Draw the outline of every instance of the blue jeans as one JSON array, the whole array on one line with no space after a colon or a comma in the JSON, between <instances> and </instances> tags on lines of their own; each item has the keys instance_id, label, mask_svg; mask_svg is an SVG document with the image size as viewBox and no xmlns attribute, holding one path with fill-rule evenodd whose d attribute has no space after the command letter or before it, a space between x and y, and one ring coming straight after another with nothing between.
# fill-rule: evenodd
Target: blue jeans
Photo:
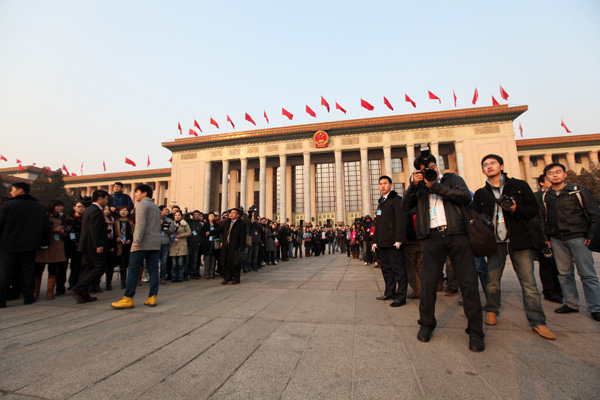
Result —
<instances>
[{"instance_id":1,"label":"blue jeans","mask_svg":"<svg viewBox=\"0 0 600 400\"><path fill-rule=\"evenodd\" d=\"M328 254L335 253L335 242L329 241L328 244Z\"/></svg>"},{"instance_id":2,"label":"blue jeans","mask_svg":"<svg viewBox=\"0 0 600 400\"><path fill-rule=\"evenodd\" d=\"M164 244L166 245L161 245L160 254L160 279L166 279L167 271L167 259L170 246L170 244Z\"/></svg>"},{"instance_id":3,"label":"blue jeans","mask_svg":"<svg viewBox=\"0 0 600 400\"><path fill-rule=\"evenodd\" d=\"M252 269L257 269L258 267L258 258L259 254L260 246L259 244L254 244L250 247L249 252L249 268Z\"/></svg>"},{"instance_id":4,"label":"blue jeans","mask_svg":"<svg viewBox=\"0 0 600 400\"><path fill-rule=\"evenodd\" d=\"M289 258L293 258L293 252L294 246L294 242L292 241L293 242L289 242L288 244L289 252L288 250Z\"/></svg>"},{"instance_id":5,"label":"blue jeans","mask_svg":"<svg viewBox=\"0 0 600 400\"><path fill-rule=\"evenodd\" d=\"M509 252L507 243L499 243L497 252L488 258L488 302L486 308L486 312L492 312L499 314L501 299L501 294L500 283L504 269L507 255L509 255L520 284L521 286L525 312L530 326L535 327L541 325L546 325L546 318L541 303L541 297L537 289L534 274L534 268L532 251L529 249Z\"/></svg>"},{"instance_id":6,"label":"blue jeans","mask_svg":"<svg viewBox=\"0 0 600 400\"><path fill-rule=\"evenodd\" d=\"M600 284L595 270L592 252L589 249L584 243L584 237L572 238L574 239L563 240L556 238L551 238L551 242L552 248L559 273L559 280L563 293L563 303L568 306L574 309L579 309L579 300L574 273L574 263L577 268L577 272L582 283L585 298L589 313L596 312L600 312Z\"/></svg>"},{"instance_id":7,"label":"blue jeans","mask_svg":"<svg viewBox=\"0 0 600 400\"><path fill-rule=\"evenodd\" d=\"M173 282L178 281L182 281L186 263L186 257L185 255L183 256L173 256L171 257L172 261L172 280Z\"/></svg>"},{"instance_id":8,"label":"blue jeans","mask_svg":"<svg viewBox=\"0 0 600 400\"><path fill-rule=\"evenodd\" d=\"M485 295L486 301L488 298L488 291L487 287L488 283L488 265L485 257L479 257L475 259L475 263L480 283Z\"/></svg>"},{"instance_id":9,"label":"blue jeans","mask_svg":"<svg viewBox=\"0 0 600 400\"><path fill-rule=\"evenodd\" d=\"M134 297L137 285L140 267L145 263L145 267L148 272L150 279L150 286L149 297L158 294L159 284L158 267L160 252L160 250L139 250L137 251L131 251L130 256L127 277L126 290L124 296L129 297Z\"/></svg>"}]
</instances>

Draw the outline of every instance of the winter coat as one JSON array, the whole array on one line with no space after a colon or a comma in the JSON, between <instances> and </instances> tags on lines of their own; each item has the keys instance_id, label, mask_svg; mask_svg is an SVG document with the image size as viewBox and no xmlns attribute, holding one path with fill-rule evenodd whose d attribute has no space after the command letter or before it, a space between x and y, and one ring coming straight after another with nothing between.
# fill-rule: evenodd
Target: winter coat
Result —
<instances>
[{"instance_id":1,"label":"winter coat","mask_svg":"<svg viewBox=\"0 0 600 400\"><path fill-rule=\"evenodd\" d=\"M81 235L82 216L77 216L73 213L68 215L64 219L63 224L65 227L66 236L63 239L65 243L65 254L68 259L72 258L76 254L77 248Z\"/></svg>"},{"instance_id":2,"label":"winter coat","mask_svg":"<svg viewBox=\"0 0 600 400\"><path fill-rule=\"evenodd\" d=\"M44 206L29 194L23 194L10 199L2 203L0 207L0 253L12 253L36 251L41 246L47 246L50 242L50 226Z\"/></svg>"},{"instance_id":3,"label":"winter coat","mask_svg":"<svg viewBox=\"0 0 600 400\"><path fill-rule=\"evenodd\" d=\"M265 249L267 252L271 252L276 250L276 248L274 242L274 234L272 228L267 226L266 228L265 226Z\"/></svg>"},{"instance_id":4,"label":"winter coat","mask_svg":"<svg viewBox=\"0 0 600 400\"><path fill-rule=\"evenodd\" d=\"M146 197L137 204L134 212L136 228L134 232L132 245L141 248L138 250L160 250L161 244L161 213L158 207L153 201L152 199Z\"/></svg>"},{"instance_id":5,"label":"winter coat","mask_svg":"<svg viewBox=\"0 0 600 400\"><path fill-rule=\"evenodd\" d=\"M134 225L130 219L126 218L125 220L117 219L114 224L114 229L117 246L117 256L123 255L123 245L130 248L132 244L133 238ZM125 230L120 229L123 222L125 222ZM123 236L125 236L125 242L129 241L129 244L124 244L123 240Z\"/></svg>"},{"instance_id":6,"label":"winter coat","mask_svg":"<svg viewBox=\"0 0 600 400\"><path fill-rule=\"evenodd\" d=\"M51 233L50 244L47 248L36 251L36 257L35 262L42 263L57 263L66 261L64 242L62 239L65 236L64 231L61 235L62 225L61 217L55 216L49 216L52 224L50 229Z\"/></svg>"},{"instance_id":7,"label":"winter coat","mask_svg":"<svg viewBox=\"0 0 600 400\"><path fill-rule=\"evenodd\" d=\"M178 222L174 223L176 228L173 235L179 235L179 238L173 240L170 247L169 252L169 256L184 256L188 254L187 237L191 236L191 230L188 223L183 219Z\"/></svg>"}]
</instances>

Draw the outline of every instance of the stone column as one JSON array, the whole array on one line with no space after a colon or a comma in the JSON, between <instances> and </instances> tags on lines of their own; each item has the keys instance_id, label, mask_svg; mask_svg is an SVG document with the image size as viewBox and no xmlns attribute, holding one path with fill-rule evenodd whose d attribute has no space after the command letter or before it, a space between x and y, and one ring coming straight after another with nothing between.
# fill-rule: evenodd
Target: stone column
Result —
<instances>
[{"instance_id":1,"label":"stone column","mask_svg":"<svg viewBox=\"0 0 600 400\"><path fill-rule=\"evenodd\" d=\"M335 171L336 193L336 220L337 224L343 224L345 217L345 209L343 201L344 186L343 171L342 154L342 150L334 150L335 162Z\"/></svg>"},{"instance_id":2,"label":"stone column","mask_svg":"<svg viewBox=\"0 0 600 400\"><path fill-rule=\"evenodd\" d=\"M386 144L383 148L384 157L385 169L385 175L392 177L392 167L391 146Z\"/></svg>"},{"instance_id":3,"label":"stone column","mask_svg":"<svg viewBox=\"0 0 600 400\"><path fill-rule=\"evenodd\" d=\"M414 150L414 144L406 145L407 155L408 168L405 169L405 176L406 188L407 188L411 181L410 179L411 177L411 171L415 170L413 165L415 159Z\"/></svg>"},{"instance_id":4,"label":"stone column","mask_svg":"<svg viewBox=\"0 0 600 400\"><path fill-rule=\"evenodd\" d=\"M589 153L589 157L590 163L598 164L599 163L599 159L598 156L599 152L597 150L595 151L590 151Z\"/></svg>"},{"instance_id":5,"label":"stone column","mask_svg":"<svg viewBox=\"0 0 600 400\"><path fill-rule=\"evenodd\" d=\"M228 210L228 194L229 178L228 180L229 174L229 160L222 160L223 167L222 174L222 185L221 208L221 212Z\"/></svg>"},{"instance_id":6,"label":"stone column","mask_svg":"<svg viewBox=\"0 0 600 400\"><path fill-rule=\"evenodd\" d=\"M304 163L303 170L304 178L303 176L304 192L304 217L305 225L309 225L312 224L311 219L312 215L311 204L311 185L310 162L310 152L303 152Z\"/></svg>"},{"instance_id":7,"label":"stone column","mask_svg":"<svg viewBox=\"0 0 600 400\"><path fill-rule=\"evenodd\" d=\"M552 163L552 154L545 154L543 155L545 166L546 166Z\"/></svg>"},{"instance_id":8,"label":"stone column","mask_svg":"<svg viewBox=\"0 0 600 400\"><path fill-rule=\"evenodd\" d=\"M435 142L436 143L433 142L429 144L430 150L430 154L436 157L436 163L438 166L438 170L440 165L440 160L442 159L441 155L439 153L439 143ZM446 170L448 167L448 166L444 166ZM443 172L441 169L440 172Z\"/></svg>"},{"instance_id":9,"label":"stone column","mask_svg":"<svg viewBox=\"0 0 600 400\"><path fill-rule=\"evenodd\" d=\"M161 193L161 182L159 181L155 181L155 188L154 192L153 197L155 201L155 204L160 205L162 204Z\"/></svg>"},{"instance_id":10,"label":"stone column","mask_svg":"<svg viewBox=\"0 0 600 400\"><path fill-rule=\"evenodd\" d=\"M280 216L280 220L282 223L286 222L287 210L287 176L286 172L287 168L287 156L284 154L280 156L280 166L279 170L280 180L279 194L280 198L280 208L279 212Z\"/></svg>"},{"instance_id":11,"label":"stone column","mask_svg":"<svg viewBox=\"0 0 600 400\"><path fill-rule=\"evenodd\" d=\"M203 212L208 212L212 211L210 208L211 185L211 167L212 165L210 161L205 162L205 166L204 191L204 203L203 208L204 208Z\"/></svg>"},{"instance_id":12,"label":"stone column","mask_svg":"<svg viewBox=\"0 0 600 400\"><path fill-rule=\"evenodd\" d=\"M532 178L530 161L530 157L529 155L525 156L525 155L520 158L522 158L525 180L533 189Z\"/></svg>"},{"instance_id":13,"label":"stone column","mask_svg":"<svg viewBox=\"0 0 600 400\"><path fill-rule=\"evenodd\" d=\"M575 160L575 153L573 152L568 152L567 154L566 152L567 165L567 169L575 172L578 173Z\"/></svg>"},{"instance_id":14,"label":"stone column","mask_svg":"<svg viewBox=\"0 0 600 400\"><path fill-rule=\"evenodd\" d=\"M240 180L241 185L240 194L240 205L246 212L247 208L247 203L246 199L247 195L247 168L248 158L243 158L239 161L241 161L241 176Z\"/></svg>"},{"instance_id":15,"label":"stone column","mask_svg":"<svg viewBox=\"0 0 600 400\"><path fill-rule=\"evenodd\" d=\"M456 141L455 144L456 157L457 163L458 175L465 178L464 154L463 156L463 142L461 141Z\"/></svg>"},{"instance_id":16,"label":"stone column","mask_svg":"<svg viewBox=\"0 0 600 400\"><path fill-rule=\"evenodd\" d=\"M368 148L360 148L361 162L361 171L362 201L363 215L367 215L371 213L371 200L370 183L369 176L368 153Z\"/></svg>"},{"instance_id":17,"label":"stone column","mask_svg":"<svg viewBox=\"0 0 600 400\"><path fill-rule=\"evenodd\" d=\"M266 156L261 156L259 159L260 166L259 171L259 212L260 216L266 216Z\"/></svg>"}]
</instances>

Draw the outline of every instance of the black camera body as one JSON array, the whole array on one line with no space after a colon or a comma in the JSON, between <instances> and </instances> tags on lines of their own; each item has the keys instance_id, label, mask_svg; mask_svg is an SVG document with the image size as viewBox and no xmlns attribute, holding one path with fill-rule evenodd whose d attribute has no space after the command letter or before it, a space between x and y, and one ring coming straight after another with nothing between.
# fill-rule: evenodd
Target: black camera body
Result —
<instances>
[{"instance_id":1,"label":"black camera body","mask_svg":"<svg viewBox=\"0 0 600 400\"><path fill-rule=\"evenodd\" d=\"M428 181L433 182L437 180L438 175L436 170L431 168L426 168L421 171L421 172L423 175L424 179Z\"/></svg>"},{"instance_id":2,"label":"black camera body","mask_svg":"<svg viewBox=\"0 0 600 400\"><path fill-rule=\"evenodd\" d=\"M505 195L500 195L500 196L496 201L498 205L504 208L509 208L513 206L513 202L517 203L516 202L514 197Z\"/></svg>"}]
</instances>

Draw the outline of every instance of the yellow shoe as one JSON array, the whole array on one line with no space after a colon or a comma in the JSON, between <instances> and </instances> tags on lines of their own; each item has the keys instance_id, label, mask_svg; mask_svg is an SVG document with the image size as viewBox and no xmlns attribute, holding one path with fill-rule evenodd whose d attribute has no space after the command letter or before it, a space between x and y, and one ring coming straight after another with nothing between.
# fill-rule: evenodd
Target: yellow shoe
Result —
<instances>
[{"instance_id":1,"label":"yellow shoe","mask_svg":"<svg viewBox=\"0 0 600 400\"><path fill-rule=\"evenodd\" d=\"M537 327L532 328L533 331L543 338L549 340L554 340L557 338L556 337L547 327L542 325L535 326Z\"/></svg>"},{"instance_id":2,"label":"yellow shoe","mask_svg":"<svg viewBox=\"0 0 600 400\"><path fill-rule=\"evenodd\" d=\"M122 299L117 302L113 302L110 306L116 309L123 309L132 308L134 307L133 298L124 296Z\"/></svg>"},{"instance_id":3,"label":"yellow shoe","mask_svg":"<svg viewBox=\"0 0 600 400\"><path fill-rule=\"evenodd\" d=\"M144 304L151 307L155 307L156 305L156 295L152 295L154 296L151 296L146 300Z\"/></svg>"},{"instance_id":4,"label":"yellow shoe","mask_svg":"<svg viewBox=\"0 0 600 400\"><path fill-rule=\"evenodd\" d=\"M484 322L486 324L492 326L496 325L496 314L493 312L487 312L486 315Z\"/></svg>"}]
</instances>

